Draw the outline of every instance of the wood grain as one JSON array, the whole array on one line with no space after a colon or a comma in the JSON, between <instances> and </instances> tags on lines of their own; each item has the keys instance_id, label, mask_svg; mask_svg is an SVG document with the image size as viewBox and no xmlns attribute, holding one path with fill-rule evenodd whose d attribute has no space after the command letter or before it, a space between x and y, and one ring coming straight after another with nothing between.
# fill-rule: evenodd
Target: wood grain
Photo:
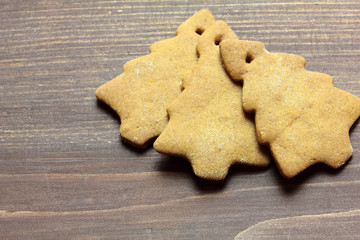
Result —
<instances>
[{"instance_id":1,"label":"wood grain","mask_svg":"<svg viewBox=\"0 0 360 240\"><path fill-rule=\"evenodd\" d=\"M323 214L360 210L360 130L357 122L350 132L355 155L342 169L334 170L322 165L312 167L294 179L286 180L279 175L273 162L268 168L261 169L237 166L231 168L228 178L221 182L209 182L194 177L190 166L185 160L160 155L152 149L138 150L124 143L118 133L119 119L110 109L95 99L94 94L97 87L121 73L124 62L148 53L151 43L174 36L176 27L195 12L203 8L209 8L217 19L226 21L241 39L263 41L269 50L300 54L307 59L307 69L327 73L333 76L335 86L360 96L360 4L358 0L317 1L199 1L16 1L2 0L0 5L0 233L2 239L232 239L239 233L260 222L306 215L311 219ZM349 231L348 239L359 237L360 229ZM276 239L278 231L266 231L265 237ZM340 226L347 223L345 217L334 215ZM322 229L323 221L308 221ZM358 217L351 221L360 224ZM309 229L305 222L302 229Z\"/></svg>"},{"instance_id":2,"label":"wood grain","mask_svg":"<svg viewBox=\"0 0 360 240\"><path fill-rule=\"evenodd\" d=\"M235 240L260 239L268 239L272 236L277 236L277 239L359 239L360 235L358 229L358 224L360 221L360 213L359 209L354 211L316 215L292 217L265 221L257 224L241 233L236 236Z\"/></svg>"}]
</instances>

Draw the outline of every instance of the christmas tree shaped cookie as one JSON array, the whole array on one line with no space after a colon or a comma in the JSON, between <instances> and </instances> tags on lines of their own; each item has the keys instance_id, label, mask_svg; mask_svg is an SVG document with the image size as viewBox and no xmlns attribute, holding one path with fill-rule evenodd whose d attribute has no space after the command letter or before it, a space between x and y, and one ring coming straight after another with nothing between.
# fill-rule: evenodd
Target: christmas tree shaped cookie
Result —
<instances>
[{"instance_id":1,"label":"christmas tree shaped cookie","mask_svg":"<svg viewBox=\"0 0 360 240\"><path fill-rule=\"evenodd\" d=\"M215 20L208 10L201 10L178 27L176 37L158 42L154 43L150 48L151 54L138 58L127 63L123 67L124 71L121 75L99 87L96 92L96 97L110 106L119 115L121 120L120 133L123 139L136 146L141 147L145 147L150 139L159 135L165 127L168 121L166 110L167 105L176 98L182 91L182 81L189 76L197 61L196 47L197 41L200 36Z\"/></svg>"},{"instance_id":2,"label":"christmas tree shaped cookie","mask_svg":"<svg viewBox=\"0 0 360 240\"><path fill-rule=\"evenodd\" d=\"M239 84L235 84L229 77L222 66L218 43L224 39L236 39L236 35L231 30L224 21L218 21L204 32L199 40L198 47L199 59L189 80L184 82L185 89L176 100L172 102L168 108L170 120L167 126L154 143L154 147L158 152L187 158L191 163L195 174L203 179L220 180L225 178L231 165L237 163L259 166L265 166L270 162L267 152L257 143L254 122L243 111L241 104L242 88Z\"/></svg>"},{"instance_id":3,"label":"christmas tree shaped cookie","mask_svg":"<svg viewBox=\"0 0 360 240\"><path fill-rule=\"evenodd\" d=\"M360 115L360 101L358 97L334 87L333 80L329 75L305 70L305 60L300 56L282 53L270 53L266 51L263 44L259 42L232 40L224 40L220 45L221 53L224 65L228 72L234 80L243 80L243 107L246 112L255 112L255 121L257 137L260 143L269 145L272 153L280 171L285 177L291 178L315 163L322 162L334 168L342 166L352 155L352 148L349 137L349 129Z\"/></svg>"}]
</instances>

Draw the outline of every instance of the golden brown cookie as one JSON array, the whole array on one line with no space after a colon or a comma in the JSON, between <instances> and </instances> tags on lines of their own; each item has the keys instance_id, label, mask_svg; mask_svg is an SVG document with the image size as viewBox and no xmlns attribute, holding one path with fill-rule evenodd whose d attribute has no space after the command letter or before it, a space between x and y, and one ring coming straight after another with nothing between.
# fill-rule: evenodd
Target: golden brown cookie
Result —
<instances>
[{"instance_id":1,"label":"golden brown cookie","mask_svg":"<svg viewBox=\"0 0 360 240\"><path fill-rule=\"evenodd\" d=\"M266 51L263 44L259 42L232 40L224 40L220 45L221 53L224 65L231 77L236 80L243 80L243 109L248 112L255 112L256 133L260 143L269 145L272 153L280 171L285 177L290 178L296 175L311 165L322 162L334 168L342 166L352 155L352 148L349 137L349 130L360 114L360 101L358 97L334 87L333 80L329 75L305 70L305 60L300 56L282 53L270 53Z\"/></svg>"},{"instance_id":2,"label":"golden brown cookie","mask_svg":"<svg viewBox=\"0 0 360 240\"><path fill-rule=\"evenodd\" d=\"M176 100L172 102L168 108L170 120L167 126L154 143L154 147L158 152L187 158L191 163L195 174L203 179L220 180L226 177L230 165L237 163L260 166L266 166L269 162L269 157L266 151L260 147L256 139L255 128L252 119L245 115L242 109L240 100L242 95L242 87L232 82L222 66L218 44L223 39L237 39L235 35L225 22L219 21L207 29L199 39L198 47L199 59L189 80L184 83L185 89Z\"/></svg>"},{"instance_id":3,"label":"golden brown cookie","mask_svg":"<svg viewBox=\"0 0 360 240\"><path fill-rule=\"evenodd\" d=\"M99 87L96 92L96 97L110 106L121 118L120 134L125 140L134 145L140 147L146 147L147 143L154 137L158 136L165 127L168 121L166 110L167 105L176 98L181 92L182 79L187 78L197 61L196 48L197 41L202 32L206 30L215 21L211 13L207 10L201 10L178 27L176 37L158 42L154 43L150 48L151 53L147 55L128 62L124 66L124 71L121 75Z\"/></svg>"}]
</instances>

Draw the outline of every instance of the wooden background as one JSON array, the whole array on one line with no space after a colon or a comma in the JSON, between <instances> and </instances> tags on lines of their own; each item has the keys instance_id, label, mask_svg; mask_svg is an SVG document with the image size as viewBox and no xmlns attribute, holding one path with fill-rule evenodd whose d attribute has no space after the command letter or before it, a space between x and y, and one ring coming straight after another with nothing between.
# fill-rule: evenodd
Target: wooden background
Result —
<instances>
[{"instance_id":1,"label":"wooden background","mask_svg":"<svg viewBox=\"0 0 360 240\"><path fill-rule=\"evenodd\" d=\"M336 86L360 97L360 2L356 0L338 1L323 0L317 1L161 1L44 1L0 0L0 239L232 239L238 234L238 239L305 237L309 238L360 239L360 128L356 122L350 133L355 154L349 163L337 171L323 165L315 165L292 180L281 178L273 163L265 169L233 166L226 180L221 182L206 181L196 178L186 160L160 155L152 149L138 150L124 143L118 135L119 120L116 114L95 99L94 94L97 87L121 73L123 64L129 60L147 54L151 43L174 36L176 27L198 10L208 7L218 20L225 20L241 39L263 41L269 50L299 54L307 58L307 69L327 73L334 76Z\"/></svg>"}]
</instances>

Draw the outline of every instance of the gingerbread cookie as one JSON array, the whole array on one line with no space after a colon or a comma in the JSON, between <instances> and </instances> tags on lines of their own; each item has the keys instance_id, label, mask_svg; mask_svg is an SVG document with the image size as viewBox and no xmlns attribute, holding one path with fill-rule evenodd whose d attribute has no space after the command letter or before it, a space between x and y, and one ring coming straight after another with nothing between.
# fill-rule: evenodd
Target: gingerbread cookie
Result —
<instances>
[{"instance_id":1,"label":"gingerbread cookie","mask_svg":"<svg viewBox=\"0 0 360 240\"><path fill-rule=\"evenodd\" d=\"M184 82L185 89L176 100L172 102L168 108L170 120L167 126L154 143L154 147L158 152L187 158L191 163L195 174L203 179L220 180L226 177L230 165L237 163L259 166L266 166L269 162L269 157L266 151L257 142L254 124L251 118L244 113L241 106L242 86L231 81L222 66L218 43L224 39L237 39L235 35L225 22L218 21L205 31L199 39L198 47L199 59L189 80Z\"/></svg>"},{"instance_id":2,"label":"gingerbread cookie","mask_svg":"<svg viewBox=\"0 0 360 240\"><path fill-rule=\"evenodd\" d=\"M296 175L311 165L322 162L334 168L342 166L352 155L352 148L349 137L349 130L360 114L360 101L358 97L334 87L333 80L329 75L305 70L305 60L300 56L282 53L270 53L266 51L263 44L259 42L232 40L224 40L220 45L221 53L224 65L228 72L234 80L243 80L243 107L246 112L255 112L255 120L257 137L260 143L269 145L279 169L283 176L290 178Z\"/></svg>"},{"instance_id":3,"label":"gingerbread cookie","mask_svg":"<svg viewBox=\"0 0 360 240\"><path fill-rule=\"evenodd\" d=\"M181 86L183 79L187 78L197 61L196 48L197 41L203 31L204 31L216 21L208 10L201 10L178 27L176 37L158 42L154 43L150 48L151 54L136 59L129 62L124 65L124 71L121 75L99 87L96 92L96 97L110 106L121 118L120 134L125 140L134 145L140 147L145 147L150 139L159 135L165 127L168 121L166 110L167 105L172 101L183 91Z\"/></svg>"}]
</instances>

